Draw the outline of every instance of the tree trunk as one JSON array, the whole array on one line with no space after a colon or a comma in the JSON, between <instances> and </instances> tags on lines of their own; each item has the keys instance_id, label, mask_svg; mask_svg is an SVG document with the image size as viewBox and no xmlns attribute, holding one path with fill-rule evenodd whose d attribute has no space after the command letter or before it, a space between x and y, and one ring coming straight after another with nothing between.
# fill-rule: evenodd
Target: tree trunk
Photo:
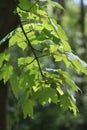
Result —
<instances>
[{"instance_id":1,"label":"tree trunk","mask_svg":"<svg viewBox=\"0 0 87 130\"><path fill-rule=\"evenodd\" d=\"M85 10L83 2L83 0L81 0L81 4L80 17L80 24L82 36L82 47L85 49L86 49L86 40L85 31ZM86 50L84 52L82 56L83 60L86 60L86 56L85 58L86 54Z\"/></svg>"},{"instance_id":2,"label":"tree trunk","mask_svg":"<svg viewBox=\"0 0 87 130\"><path fill-rule=\"evenodd\" d=\"M7 130L7 115L6 117L7 113L7 103L8 95L7 97L8 93L8 88L7 83L5 86L3 82L4 81L0 81L0 130Z\"/></svg>"},{"instance_id":3,"label":"tree trunk","mask_svg":"<svg viewBox=\"0 0 87 130\"><path fill-rule=\"evenodd\" d=\"M15 10L16 6L18 3L14 3L18 1L19 0L0 0L0 40L13 30L18 26L19 21L19 17L15 14L12 12ZM7 108L8 92L8 87L6 83L5 85L2 79L0 82L0 130L7 130ZM8 46L8 40L6 41L0 45L0 53L3 53L4 51Z\"/></svg>"}]
</instances>

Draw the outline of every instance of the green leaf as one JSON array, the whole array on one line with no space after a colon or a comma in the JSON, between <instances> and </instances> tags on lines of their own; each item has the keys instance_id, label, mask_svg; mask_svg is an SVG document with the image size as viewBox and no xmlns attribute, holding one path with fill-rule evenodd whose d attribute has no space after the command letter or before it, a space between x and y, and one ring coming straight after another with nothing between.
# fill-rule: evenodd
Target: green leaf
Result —
<instances>
[{"instance_id":1,"label":"green leaf","mask_svg":"<svg viewBox=\"0 0 87 130\"><path fill-rule=\"evenodd\" d=\"M18 37L18 36L14 34L9 41L9 47L10 47L17 43Z\"/></svg>"},{"instance_id":2,"label":"green leaf","mask_svg":"<svg viewBox=\"0 0 87 130\"><path fill-rule=\"evenodd\" d=\"M19 80L18 76L14 73L11 77L10 79L10 83L12 88L13 93L18 100L18 98L19 86Z\"/></svg>"},{"instance_id":3,"label":"green leaf","mask_svg":"<svg viewBox=\"0 0 87 130\"><path fill-rule=\"evenodd\" d=\"M75 56L72 52L68 53L70 52L66 52L67 55L69 60L72 64L74 68L77 72L82 72L86 74L87 74L87 63L82 60L76 55Z\"/></svg>"},{"instance_id":4,"label":"green leaf","mask_svg":"<svg viewBox=\"0 0 87 130\"><path fill-rule=\"evenodd\" d=\"M23 9L24 10L29 10L30 6L28 5L30 4L29 0L19 0L19 7Z\"/></svg>"},{"instance_id":5,"label":"green leaf","mask_svg":"<svg viewBox=\"0 0 87 130\"><path fill-rule=\"evenodd\" d=\"M25 11L20 10L22 19L24 20L28 19L28 12L23 12Z\"/></svg>"},{"instance_id":6,"label":"green leaf","mask_svg":"<svg viewBox=\"0 0 87 130\"><path fill-rule=\"evenodd\" d=\"M65 94L63 95L61 95L60 100L60 105L64 111L68 110L70 105L70 102L68 98L69 95Z\"/></svg>"},{"instance_id":7,"label":"green leaf","mask_svg":"<svg viewBox=\"0 0 87 130\"><path fill-rule=\"evenodd\" d=\"M71 78L69 74L68 73L63 71L60 69L58 71L59 75L60 73L62 77L60 78L63 78L63 82L64 81L70 86L71 86L74 91L78 91L78 87L77 86Z\"/></svg>"},{"instance_id":8,"label":"green leaf","mask_svg":"<svg viewBox=\"0 0 87 130\"><path fill-rule=\"evenodd\" d=\"M75 116L76 116L76 115L78 111L77 106L76 108L75 102L74 104L72 100L69 96L69 100L71 105L69 106L70 110L72 110Z\"/></svg>"},{"instance_id":9,"label":"green leaf","mask_svg":"<svg viewBox=\"0 0 87 130\"><path fill-rule=\"evenodd\" d=\"M56 88L60 95L63 95L64 93L60 86L58 84L57 88Z\"/></svg>"},{"instance_id":10,"label":"green leaf","mask_svg":"<svg viewBox=\"0 0 87 130\"><path fill-rule=\"evenodd\" d=\"M58 78L62 80L63 83L67 83L70 87L71 85L71 87L74 91L78 91L78 87L77 86L71 78L69 74L68 73L68 72L63 71L60 69L56 69L46 68L46 69L48 72L52 72L57 75L58 75Z\"/></svg>"},{"instance_id":11,"label":"green leaf","mask_svg":"<svg viewBox=\"0 0 87 130\"><path fill-rule=\"evenodd\" d=\"M18 66L20 66L24 65L25 66L31 64L34 60L34 58L32 57L26 56L28 57L24 57L18 58Z\"/></svg>"},{"instance_id":12,"label":"green leaf","mask_svg":"<svg viewBox=\"0 0 87 130\"><path fill-rule=\"evenodd\" d=\"M21 32L21 31L17 31L19 32L15 32L15 33L10 39L9 43L9 47L14 46L16 44L23 50L25 50L27 46L27 44L24 36ZM19 28L17 29L19 30ZM22 35L23 35L23 36L22 37Z\"/></svg>"},{"instance_id":13,"label":"green leaf","mask_svg":"<svg viewBox=\"0 0 87 130\"><path fill-rule=\"evenodd\" d=\"M62 41L62 45L65 52L66 51L71 52L72 50L68 42L66 41Z\"/></svg>"},{"instance_id":14,"label":"green leaf","mask_svg":"<svg viewBox=\"0 0 87 130\"><path fill-rule=\"evenodd\" d=\"M69 109L73 111L74 115L76 115L78 111L78 110L75 104L72 100L72 98L67 94L65 94L61 96L60 99L60 105L64 111L68 110Z\"/></svg>"},{"instance_id":15,"label":"green leaf","mask_svg":"<svg viewBox=\"0 0 87 130\"><path fill-rule=\"evenodd\" d=\"M2 66L4 59L4 54L2 52L0 55L0 68Z\"/></svg>"},{"instance_id":16,"label":"green leaf","mask_svg":"<svg viewBox=\"0 0 87 130\"><path fill-rule=\"evenodd\" d=\"M28 0L19 0L19 8L24 11L29 11L31 13L36 13L38 8L38 6L35 2L35 4L32 2Z\"/></svg>"},{"instance_id":17,"label":"green leaf","mask_svg":"<svg viewBox=\"0 0 87 130\"><path fill-rule=\"evenodd\" d=\"M5 84L10 78L13 73L13 67L10 65L4 64L4 65L0 71L0 80L3 79L4 81Z\"/></svg>"},{"instance_id":18,"label":"green leaf","mask_svg":"<svg viewBox=\"0 0 87 130\"><path fill-rule=\"evenodd\" d=\"M68 40L68 39L64 31L60 25L58 24L57 24L56 20L49 18L50 22L51 26L52 25L58 36L61 40L61 41L65 41Z\"/></svg>"},{"instance_id":19,"label":"green leaf","mask_svg":"<svg viewBox=\"0 0 87 130\"><path fill-rule=\"evenodd\" d=\"M23 91L24 90L28 88L29 89L33 88L32 87L35 83L34 84L35 76L36 75L29 73L31 72L26 71L28 72L24 72L24 73L20 75L19 83Z\"/></svg>"},{"instance_id":20,"label":"green leaf","mask_svg":"<svg viewBox=\"0 0 87 130\"><path fill-rule=\"evenodd\" d=\"M44 88L46 87L39 89L34 93L33 98L38 99L40 103L44 104L52 102L56 104L57 104L58 100L57 93L56 95L56 90L52 88L48 87ZM44 85L45 85L45 84L44 83Z\"/></svg>"},{"instance_id":21,"label":"green leaf","mask_svg":"<svg viewBox=\"0 0 87 130\"><path fill-rule=\"evenodd\" d=\"M24 115L24 118L28 118L26 117L29 116L33 118L34 114L33 110L34 104L32 100L27 99L23 102L22 107Z\"/></svg>"},{"instance_id":22,"label":"green leaf","mask_svg":"<svg viewBox=\"0 0 87 130\"><path fill-rule=\"evenodd\" d=\"M8 51L3 52L5 53L0 53L0 68L2 66L4 61L7 62L8 62L8 61L10 57L10 53L9 55Z\"/></svg>"},{"instance_id":23,"label":"green leaf","mask_svg":"<svg viewBox=\"0 0 87 130\"><path fill-rule=\"evenodd\" d=\"M49 4L53 7L56 7L60 9L64 9L58 2L50 1L52 0L47 0Z\"/></svg>"}]
</instances>

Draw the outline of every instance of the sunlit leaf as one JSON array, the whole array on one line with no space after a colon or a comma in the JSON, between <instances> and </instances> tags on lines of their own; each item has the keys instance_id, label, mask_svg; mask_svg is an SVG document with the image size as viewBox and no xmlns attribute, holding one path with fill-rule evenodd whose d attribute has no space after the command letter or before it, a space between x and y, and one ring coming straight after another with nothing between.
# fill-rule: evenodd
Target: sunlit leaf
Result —
<instances>
[{"instance_id":1,"label":"sunlit leaf","mask_svg":"<svg viewBox=\"0 0 87 130\"><path fill-rule=\"evenodd\" d=\"M58 100L57 93L56 95L56 90L52 88L48 87L49 88L44 88L40 89L37 91L36 91L34 95L33 95L35 99L39 99L39 102L43 104L44 102L45 104L48 103L52 102L57 104Z\"/></svg>"},{"instance_id":2,"label":"sunlit leaf","mask_svg":"<svg viewBox=\"0 0 87 130\"><path fill-rule=\"evenodd\" d=\"M68 110L69 108L70 102L68 98L69 95L65 94L63 95L61 95L60 100L60 105L64 111Z\"/></svg>"},{"instance_id":3,"label":"sunlit leaf","mask_svg":"<svg viewBox=\"0 0 87 130\"><path fill-rule=\"evenodd\" d=\"M71 52L69 53L70 52L65 53L67 54L68 58L74 67L77 72L82 72L86 74L87 74L87 63L83 61L77 56L75 55Z\"/></svg>"},{"instance_id":4,"label":"sunlit leaf","mask_svg":"<svg viewBox=\"0 0 87 130\"><path fill-rule=\"evenodd\" d=\"M19 83L22 89L28 89L26 88L31 89L32 87L35 83L34 82L34 77L35 79L34 74L30 74L28 71L22 74L21 75L19 81Z\"/></svg>"},{"instance_id":5,"label":"sunlit leaf","mask_svg":"<svg viewBox=\"0 0 87 130\"><path fill-rule=\"evenodd\" d=\"M3 79L4 81L5 84L10 78L13 73L13 67L10 65L8 65L4 64L4 65L0 71L0 80Z\"/></svg>"},{"instance_id":6,"label":"sunlit leaf","mask_svg":"<svg viewBox=\"0 0 87 130\"><path fill-rule=\"evenodd\" d=\"M58 84L57 88L56 88L60 95L63 95L64 93L60 86Z\"/></svg>"},{"instance_id":7,"label":"sunlit leaf","mask_svg":"<svg viewBox=\"0 0 87 130\"><path fill-rule=\"evenodd\" d=\"M65 9L57 2L55 2L51 0L47 0L49 4L53 7L56 7L60 9Z\"/></svg>"},{"instance_id":8,"label":"sunlit leaf","mask_svg":"<svg viewBox=\"0 0 87 130\"><path fill-rule=\"evenodd\" d=\"M69 96L69 100L71 105L69 106L70 110L72 110L75 116L76 116L76 115L78 111L77 106L76 108L75 102L74 104L72 100Z\"/></svg>"},{"instance_id":9,"label":"sunlit leaf","mask_svg":"<svg viewBox=\"0 0 87 130\"><path fill-rule=\"evenodd\" d=\"M58 71L59 75L60 73L62 77L61 78L63 77L63 79L68 85L69 83L69 87L70 85L74 91L78 91L78 87L77 86L71 78L69 74L68 73L63 71L59 69Z\"/></svg>"},{"instance_id":10,"label":"sunlit leaf","mask_svg":"<svg viewBox=\"0 0 87 130\"><path fill-rule=\"evenodd\" d=\"M65 51L71 52L72 50L68 42L66 41L62 41L62 45Z\"/></svg>"},{"instance_id":11,"label":"sunlit leaf","mask_svg":"<svg viewBox=\"0 0 87 130\"><path fill-rule=\"evenodd\" d=\"M68 39L64 31L59 24L58 25L54 19L51 19L49 18L51 24L55 30L58 36L61 40L66 40L64 41L68 40Z\"/></svg>"},{"instance_id":12,"label":"sunlit leaf","mask_svg":"<svg viewBox=\"0 0 87 130\"><path fill-rule=\"evenodd\" d=\"M60 99L60 105L64 111L68 110L69 109L73 111L74 115L76 115L78 111L78 110L75 104L72 100L72 98L67 94L65 94L61 96Z\"/></svg>"},{"instance_id":13,"label":"sunlit leaf","mask_svg":"<svg viewBox=\"0 0 87 130\"><path fill-rule=\"evenodd\" d=\"M25 37L21 35L24 35L20 32L16 32L13 36L13 38L12 36L9 42L9 47L14 46L16 43L22 50L26 50L25 49L27 46L27 42L26 44Z\"/></svg>"},{"instance_id":14,"label":"sunlit leaf","mask_svg":"<svg viewBox=\"0 0 87 130\"><path fill-rule=\"evenodd\" d=\"M17 8L16 11L20 17L21 25L21 26L16 29L12 34L12 38L11 35L9 41L9 46L8 51L4 51L3 53L0 53L0 80L3 80L5 84L8 80L10 83L13 93L18 100L18 102L19 106L23 108L22 109L24 114L24 119L28 116L33 117L34 112L33 111L34 106L34 102L38 101L42 105L50 103L58 104L58 102L63 109L63 110L67 110L69 109L73 111L74 115L76 115L77 111L76 104L75 106L74 94L70 93L70 91L77 92L79 90L77 86L72 79L70 74L66 71L65 67L69 67L73 66L74 69L78 72L82 72L86 74L87 74L87 64L83 61L76 55L73 54L70 46L68 42L68 39L64 31L60 25L52 18L50 18L46 11L44 4L50 4L53 8L56 7L59 9L64 9L61 5L56 2L49 0L42 0L38 1L32 0L19 0L19 3ZM14 47L18 47L22 48L20 49L22 53L18 52L17 57L13 54L11 49L14 49ZM65 62L65 64L64 68L58 63L60 63L64 65ZM12 59L13 57L14 63L13 64L11 57ZM4 41L6 40L5 38ZM13 48L11 47L14 46Z\"/></svg>"},{"instance_id":15,"label":"sunlit leaf","mask_svg":"<svg viewBox=\"0 0 87 130\"><path fill-rule=\"evenodd\" d=\"M22 57L18 59L18 64L19 66L24 65L25 66L30 64L35 60L33 59L35 58L31 57L27 56L29 57Z\"/></svg>"}]
</instances>

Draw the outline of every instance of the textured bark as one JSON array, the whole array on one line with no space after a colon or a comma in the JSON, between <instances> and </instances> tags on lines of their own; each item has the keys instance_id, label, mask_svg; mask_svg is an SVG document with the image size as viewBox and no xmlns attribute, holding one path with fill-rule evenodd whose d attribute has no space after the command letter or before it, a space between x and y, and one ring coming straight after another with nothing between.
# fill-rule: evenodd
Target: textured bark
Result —
<instances>
[{"instance_id":1,"label":"textured bark","mask_svg":"<svg viewBox=\"0 0 87 130\"><path fill-rule=\"evenodd\" d=\"M19 22L19 19L17 15L12 12L15 10L17 3L16 4L17 0L0 0L0 40L9 33L17 27ZM6 83L5 85L2 79L0 82L0 130L7 130L7 115L6 117L7 113L7 107L8 91L8 87ZM8 40L6 41L0 45L0 53L3 53L4 51L8 46Z\"/></svg>"}]
</instances>

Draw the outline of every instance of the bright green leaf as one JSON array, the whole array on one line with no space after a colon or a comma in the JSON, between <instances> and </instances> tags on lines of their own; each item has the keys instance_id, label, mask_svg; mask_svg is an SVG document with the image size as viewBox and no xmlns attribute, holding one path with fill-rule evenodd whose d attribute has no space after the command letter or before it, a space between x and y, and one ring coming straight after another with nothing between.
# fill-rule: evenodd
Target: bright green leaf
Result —
<instances>
[{"instance_id":1,"label":"bright green leaf","mask_svg":"<svg viewBox=\"0 0 87 130\"><path fill-rule=\"evenodd\" d=\"M56 88L60 95L63 95L64 93L60 86L58 84L57 88Z\"/></svg>"},{"instance_id":2,"label":"bright green leaf","mask_svg":"<svg viewBox=\"0 0 87 130\"><path fill-rule=\"evenodd\" d=\"M10 78L13 73L13 67L10 65L4 64L1 70L0 71L0 80L3 79L4 81L5 84Z\"/></svg>"},{"instance_id":3,"label":"bright green leaf","mask_svg":"<svg viewBox=\"0 0 87 130\"><path fill-rule=\"evenodd\" d=\"M30 64L35 60L33 59L35 58L31 57L27 56L29 57L22 57L18 59L18 66L20 66L24 65L25 66Z\"/></svg>"},{"instance_id":4,"label":"bright green leaf","mask_svg":"<svg viewBox=\"0 0 87 130\"><path fill-rule=\"evenodd\" d=\"M67 54L69 60L72 64L74 68L77 72L82 72L86 74L87 74L87 63L83 61L77 56L75 55L71 52L69 53L70 52L65 53Z\"/></svg>"}]
</instances>

